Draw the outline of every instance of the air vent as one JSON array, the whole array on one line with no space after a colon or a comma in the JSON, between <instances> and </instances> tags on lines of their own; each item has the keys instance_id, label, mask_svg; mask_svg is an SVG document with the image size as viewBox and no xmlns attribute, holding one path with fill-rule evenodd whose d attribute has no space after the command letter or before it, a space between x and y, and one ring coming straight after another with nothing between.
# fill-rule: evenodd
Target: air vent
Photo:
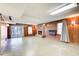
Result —
<instances>
[{"instance_id":1,"label":"air vent","mask_svg":"<svg viewBox=\"0 0 79 59\"><path fill-rule=\"evenodd\" d=\"M79 6L79 3L76 4Z\"/></svg>"},{"instance_id":2,"label":"air vent","mask_svg":"<svg viewBox=\"0 0 79 59\"><path fill-rule=\"evenodd\" d=\"M3 13L0 13L0 17L2 14Z\"/></svg>"},{"instance_id":3,"label":"air vent","mask_svg":"<svg viewBox=\"0 0 79 59\"><path fill-rule=\"evenodd\" d=\"M9 15L9 19L12 21L11 15L10 17Z\"/></svg>"},{"instance_id":4,"label":"air vent","mask_svg":"<svg viewBox=\"0 0 79 59\"><path fill-rule=\"evenodd\" d=\"M2 13L0 13L0 21L4 21L3 16L2 18Z\"/></svg>"}]
</instances>

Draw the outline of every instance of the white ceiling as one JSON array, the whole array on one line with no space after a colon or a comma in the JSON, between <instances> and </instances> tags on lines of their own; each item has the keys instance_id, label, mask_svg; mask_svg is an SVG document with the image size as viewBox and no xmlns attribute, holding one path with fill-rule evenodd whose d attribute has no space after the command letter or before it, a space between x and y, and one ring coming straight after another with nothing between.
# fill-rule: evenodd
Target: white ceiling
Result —
<instances>
[{"instance_id":1,"label":"white ceiling","mask_svg":"<svg viewBox=\"0 0 79 59\"><path fill-rule=\"evenodd\" d=\"M13 20L16 22L17 22L29 24L36 24L48 22L58 20L67 16L75 13L75 12L72 12L75 11L76 10L76 14L77 13L79 12L77 12L79 9L79 8L75 8L76 9L74 11L74 9L71 11L71 9L69 13L69 11L64 12L60 14L56 15L53 16L49 15L49 13L57 8L62 6L66 4L63 3L12 3L8 4L0 4L0 13L4 14L10 16L8 15L13 16L18 18Z\"/></svg>"}]
</instances>

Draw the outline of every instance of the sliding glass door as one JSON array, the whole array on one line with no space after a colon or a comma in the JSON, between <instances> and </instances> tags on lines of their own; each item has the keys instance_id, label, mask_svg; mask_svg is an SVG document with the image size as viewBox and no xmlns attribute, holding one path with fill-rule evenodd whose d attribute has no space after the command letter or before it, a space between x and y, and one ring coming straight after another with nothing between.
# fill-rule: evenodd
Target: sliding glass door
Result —
<instances>
[{"instance_id":1,"label":"sliding glass door","mask_svg":"<svg viewBox=\"0 0 79 59\"><path fill-rule=\"evenodd\" d=\"M25 36L24 35L24 31L22 30L24 30L23 26L20 26L16 25L18 26L15 25L13 26L11 26L11 38L16 38Z\"/></svg>"}]
</instances>

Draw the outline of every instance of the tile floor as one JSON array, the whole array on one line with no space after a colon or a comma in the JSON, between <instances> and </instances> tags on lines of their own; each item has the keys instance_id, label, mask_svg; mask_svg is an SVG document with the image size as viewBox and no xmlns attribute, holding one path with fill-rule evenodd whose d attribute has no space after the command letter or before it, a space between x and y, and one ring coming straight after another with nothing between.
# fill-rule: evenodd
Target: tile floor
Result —
<instances>
[{"instance_id":1,"label":"tile floor","mask_svg":"<svg viewBox=\"0 0 79 59\"><path fill-rule=\"evenodd\" d=\"M1 43L6 43L4 44L3 44L1 49L0 50L0 55L3 56L79 56L79 45L76 45L71 43L67 43L61 42L56 40L56 38L43 38L35 36L36 37L32 37L20 38L16 38L4 41Z\"/></svg>"}]
</instances>

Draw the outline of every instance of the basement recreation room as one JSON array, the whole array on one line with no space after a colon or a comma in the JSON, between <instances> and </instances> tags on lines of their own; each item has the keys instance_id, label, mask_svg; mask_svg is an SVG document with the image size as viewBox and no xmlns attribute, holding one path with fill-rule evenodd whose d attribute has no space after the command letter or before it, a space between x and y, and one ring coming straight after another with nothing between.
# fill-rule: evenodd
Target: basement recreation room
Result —
<instances>
[{"instance_id":1,"label":"basement recreation room","mask_svg":"<svg viewBox=\"0 0 79 59\"><path fill-rule=\"evenodd\" d=\"M79 56L79 50L78 52L79 48L79 3L0 3L0 56Z\"/></svg>"}]
</instances>

